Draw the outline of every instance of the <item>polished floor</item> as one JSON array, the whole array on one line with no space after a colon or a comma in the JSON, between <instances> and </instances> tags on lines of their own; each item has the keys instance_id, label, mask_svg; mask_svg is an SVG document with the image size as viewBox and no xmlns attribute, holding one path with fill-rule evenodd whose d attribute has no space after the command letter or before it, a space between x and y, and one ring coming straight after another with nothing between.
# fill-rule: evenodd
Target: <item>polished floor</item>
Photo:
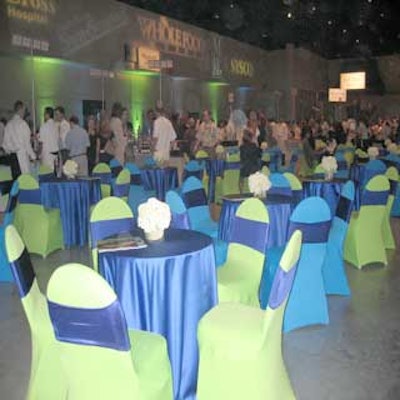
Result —
<instances>
[{"instance_id":1,"label":"polished floor","mask_svg":"<svg viewBox=\"0 0 400 400\"><path fill-rule=\"evenodd\" d=\"M399 248L396 252L389 252L389 267L373 265L360 271L348 266L347 271L353 295L349 298L337 297L329 297L330 322L329 326L320 326L303 329L284 335L284 356L298 400L400 400L400 219L393 220L393 227ZM28 380L30 359L30 342L29 331L18 296L12 285L0 283L0 400L23 400ZM45 260L36 257L32 258L41 288L44 292L52 270L67 262L80 262L88 264L88 251L75 249L70 251L54 253Z\"/></svg>"}]
</instances>

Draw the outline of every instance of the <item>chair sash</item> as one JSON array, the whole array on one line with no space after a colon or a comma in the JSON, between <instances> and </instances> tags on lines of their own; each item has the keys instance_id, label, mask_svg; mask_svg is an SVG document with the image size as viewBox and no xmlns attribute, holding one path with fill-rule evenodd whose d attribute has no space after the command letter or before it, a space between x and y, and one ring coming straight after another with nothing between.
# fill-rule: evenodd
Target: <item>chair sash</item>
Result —
<instances>
[{"instance_id":1,"label":"chair sash","mask_svg":"<svg viewBox=\"0 0 400 400\"><path fill-rule=\"evenodd\" d=\"M292 190L290 187L272 186L269 190L268 192L269 194L285 196L290 197L292 196Z\"/></svg>"},{"instance_id":2,"label":"chair sash","mask_svg":"<svg viewBox=\"0 0 400 400\"><path fill-rule=\"evenodd\" d=\"M115 184L113 190L113 192L114 196L119 197L124 197L129 195L130 184L128 183L126 184Z\"/></svg>"},{"instance_id":3,"label":"chair sash","mask_svg":"<svg viewBox=\"0 0 400 400\"><path fill-rule=\"evenodd\" d=\"M353 205L353 201L343 196L339 196L339 199L335 215L336 217L341 219L346 222L349 222L351 216Z\"/></svg>"},{"instance_id":4,"label":"chair sash","mask_svg":"<svg viewBox=\"0 0 400 400\"><path fill-rule=\"evenodd\" d=\"M285 271L279 266L274 278L273 284L271 290L268 304L269 308L274 309L278 308L286 299L291 290L293 283L296 271L296 266L294 266L287 272Z\"/></svg>"},{"instance_id":5,"label":"chair sash","mask_svg":"<svg viewBox=\"0 0 400 400\"><path fill-rule=\"evenodd\" d=\"M240 162L232 162L226 161L224 164L224 170L240 170L241 164Z\"/></svg>"},{"instance_id":6,"label":"chair sash","mask_svg":"<svg viewBox=\"0 0 400 400\"><path fill-rule=\"evenodd\" d=\"M119 165L120 166L115 166L111 167L111 172L114 177L118 176L118 175L123 169L123 167Z\"/></svg>"},{"instance_id":7,"label":"chair sash","mask_svg":"<svg viewBox=\"0 0 400 400\"><path fill-rule=\"evenodd\" d=\"M389 194L395 196L396 196L397 187L398 185L398 181L394 180L389 179L391 180L389 180L390 185L390 189Z\"/></svg>"},{"instance_id":8,"label":"chair sash","mask_svg":"<svg viewBox=\"0 0 400 400\"><path fill-rule=\"evenodd\" d=\"M130 184L132 185L141 186L142 184L142 179L140 174L131 174L130 179Z\"/></svg>"},{"instance_id":9,"label":"chair sash","mask_svg":"<svg viewBox=\"0 0 400 400\"><path fill-rule=\"evenodd\" d=\"M34 281L35 275L31 260L28 252L25 247L19 258L10 263L11 268L17 287L20 298L25 297L30 291Z\"/></svg>"},{"instance_id":10,"label":"chair sash","mask_svg":"<svg viewBox=\"0 0 400 400\"><path fill-rule=\"evenodd\" d=\"M75 344L104 347L120 351L130 351L130 345L125 318L120 305L117 300L107 307L99 309L88 309L64 306L50 301L48 301L49 311L57 340L64 342Z\"/></svg>"},{"instance_id":11,"label":"chair sash","mask_svg":"<svg viewBox=\"0 0 400 400\"><path fill-rule=\"evenodd\" d=\"M207 205L207 198L205 192L205 191L202 187L201 189L197 189L184 193L183 192L183 196L184 202L187 208L190 208Z\"/></svg>"},{"instance_id":12,"label":"chair sash","mask_svg":"<svg viewBox=\"0 0 400 400\"><path fill-rule=\"evenodd\" d=\"M376 206L382 205L386 205L389 193L389 191L374 191L364 190L361 201L361 206L378 205Z\"/></svg>"},{"instance_id":13,"label":"chair sash","mask_svg":"<svg viewBox=\"0 0 400 400\"><path fill-rule=\"evenodd\" d=\"M20 189L19 191L18 198L18 202L21 204L33 204L42 205L41 197L41 193L40 189Z\"/></svg>"},{"instance_id":14,"label":"chair sash","mask_svg":"<svg viewBox=\"0 0 400 400\"><path fill-rule=\"evenodd\" d=\"M230 242L234 243L238 243L251 248L265 254L268 239L269 229L269 224L263 222L251 220L235 216L232 225L232 229L230 237Z\"/></svg>"},{"instance_id":15,"label":"chair sash","mask_svg":"<svg viewBox=\"0 0 400 400\"><path fill-rule=\"evenodd\" d=\"M134 227L134 218L122 218L121 219L105 220L99 221L95 221L90 223L91 238L91 242L92 248L96 247L98 242L99 241L111 236L121 233L126 232L131 232Z\"/></svg>"},{"instance_id":16,"label":"chair sash","mask_svg":"<svg viewBox=\"0 0 400 400\"><path fill-rule=\"evenodd\" d=\"M91 174L93 175L92 176L100 179L102 184L111 184L112 182L112 174L108 172L99 173L95 172Z\"/></svg>"},{"instance_id":17,"label":"chair sash","mask_svg":"<svg viewBox=\"0 0 400 400\"><path fill-rule=\"evenodd\" d=\"M313 223L295 222L291 220L289 227L289 232L288 237L290 237L296 230L300 230L302 232L303 238L302 240L303 244L311 244L326 243L328 239L329 232L331 224L331 220Z\"/></svg>"},{"instance_id":18,"label":"chair sash","mask_svg":"<svg viewBox=\"0 0 400 400\"><path fill-rule=\"evenodd\" d=\"M179 213L174 213L173 211L172 216L172 224L175 229L184 229L188 230L191 229L189 217L187 212Z\"/></svg>"}]
</instances>

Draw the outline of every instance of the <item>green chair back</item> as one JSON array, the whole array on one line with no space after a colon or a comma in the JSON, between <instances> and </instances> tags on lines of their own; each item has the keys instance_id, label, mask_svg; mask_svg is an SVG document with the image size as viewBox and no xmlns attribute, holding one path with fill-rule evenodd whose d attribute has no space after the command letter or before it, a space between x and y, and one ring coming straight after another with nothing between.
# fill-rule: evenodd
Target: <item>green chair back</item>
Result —
<instances>
[{"instance_id":1,"label":"green chair back","mask_svg":"<svg viewBox=\"0 0 400 400\"><path fill-rule=\"evenodd\" d=\"M68 264L58 268L51 277L48 285L47 294L49 310L61 358L62 368L68 384L68 399L74 400L89 399L132 399L139 398L139 389L138 378L134 369L129 338L124 314L115 294L104 279L88 267L78 264Z\"/></svg>"},{"instance_id":2,"label":"green chair back","mask_svg":"<svg viewBox=\"0 0 400 400\"><path fill-rule=\"evenodd\" d=\"M288 172L284 172L286 173L283 173L284 177L289 181L292 191L299 190L303 190L303 186L301 182L297 176L292 173Z\"/></svg>"},{"instance_id":3,"label":"green chair back","mask_svg":"<svg viewBox=\"0 0 400 400\"><path fill-rule=\"evenodd\" d=\"M96 176L97 175L95 174L100 175L104 174L107 175L109 174L110 183L101 182L101 188L102 198L110 197L111 193L111 183L112 173L111 169L108 164L104 163L99 163L93 168L92 175Z\"/></svg>"},{"instance_id":4,"label":"green chair back","mask_svg":"<svg viewBox=\"0 0 400 400\"><path fill-rule=\"evenodd\" d=\"M228 154L227 157L227 161L230 162L240 162L240 154L238 153L234 153L232 154Z\"/></svg>"},{"instance_id":5,"label":"green chair back","mask_svg":"<svg viewBox=\"0 0 400 400\"><path fill-rule=\"evenodd\" d=\"M30 190L39 189L39 184L35 178L30 174L23 174L18 177L19 187L20 190Z\"/></svg>"},{"instance_id":6,"label":"green chair back","mask_svg":"<svg viewBox=\"0 0 400 400\"><path fill-rule=\"evenodd\" d=\"M54 174L54 169L49 167L48 165L41 164L38 171L39 176L42 175L47 175Z\"/></svg>"},{"instance_id":7,"label":"green chair back","mask_svg":"<svg viewBox=\"0 0 400 400\"><path fill-rule=\"evenodd\" d=\"M208 153L207 152L203 150L200 150L196 152L195 157L197 159L203 159L208 158L210 157Z\"/></svg>"}]
</instances>

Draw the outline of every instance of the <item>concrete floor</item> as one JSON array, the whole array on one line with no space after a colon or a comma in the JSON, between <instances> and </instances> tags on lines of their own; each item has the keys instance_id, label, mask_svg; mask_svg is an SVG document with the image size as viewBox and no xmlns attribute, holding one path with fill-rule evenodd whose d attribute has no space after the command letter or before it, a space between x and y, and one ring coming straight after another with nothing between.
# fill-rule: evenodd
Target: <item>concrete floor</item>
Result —
<instances>
[{"instance_id":1,"label":"concrete floor","mask_svg":"<svg viewBox=\"0 0 400 400\"><path fill-rule=\"evenodd\" d=\"M347 268L352 294L351 298L329 297L330 325L303 329L284 335L284 354L289 373L298 399L311 400L316 399L331 400L400 400L400 250L396 252L389 252L389 267L370 266L360 271L351 267ZM12 285L0 283L0 400L23 400L28 380L30 363L30 342L29 331L18 296ZM45 290L49 277L54 269L66 262L79 262L90 264L87 250L74 250L54 253L45 260L33 256L33 260L41 289ZM400 219L392 221L397 243L400 243Z\"/></svg>"}]
</instances>

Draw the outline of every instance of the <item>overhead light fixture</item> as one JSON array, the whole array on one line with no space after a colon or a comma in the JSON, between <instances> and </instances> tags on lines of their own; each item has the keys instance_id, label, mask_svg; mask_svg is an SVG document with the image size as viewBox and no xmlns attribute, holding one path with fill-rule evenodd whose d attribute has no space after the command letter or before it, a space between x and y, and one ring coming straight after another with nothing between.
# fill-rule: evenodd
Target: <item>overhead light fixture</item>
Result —
<instances>
[{"instance_id":1,"label":"overhead light fixture","mask_svg":"<svg viewBox=\"0 0 400 400\"><path fill-rule=\"evenodd\" d=\"M287 18L291 19L293 15L291 14L293 13L289 12L287 14Z\"/></svg>"}]
</instances>

